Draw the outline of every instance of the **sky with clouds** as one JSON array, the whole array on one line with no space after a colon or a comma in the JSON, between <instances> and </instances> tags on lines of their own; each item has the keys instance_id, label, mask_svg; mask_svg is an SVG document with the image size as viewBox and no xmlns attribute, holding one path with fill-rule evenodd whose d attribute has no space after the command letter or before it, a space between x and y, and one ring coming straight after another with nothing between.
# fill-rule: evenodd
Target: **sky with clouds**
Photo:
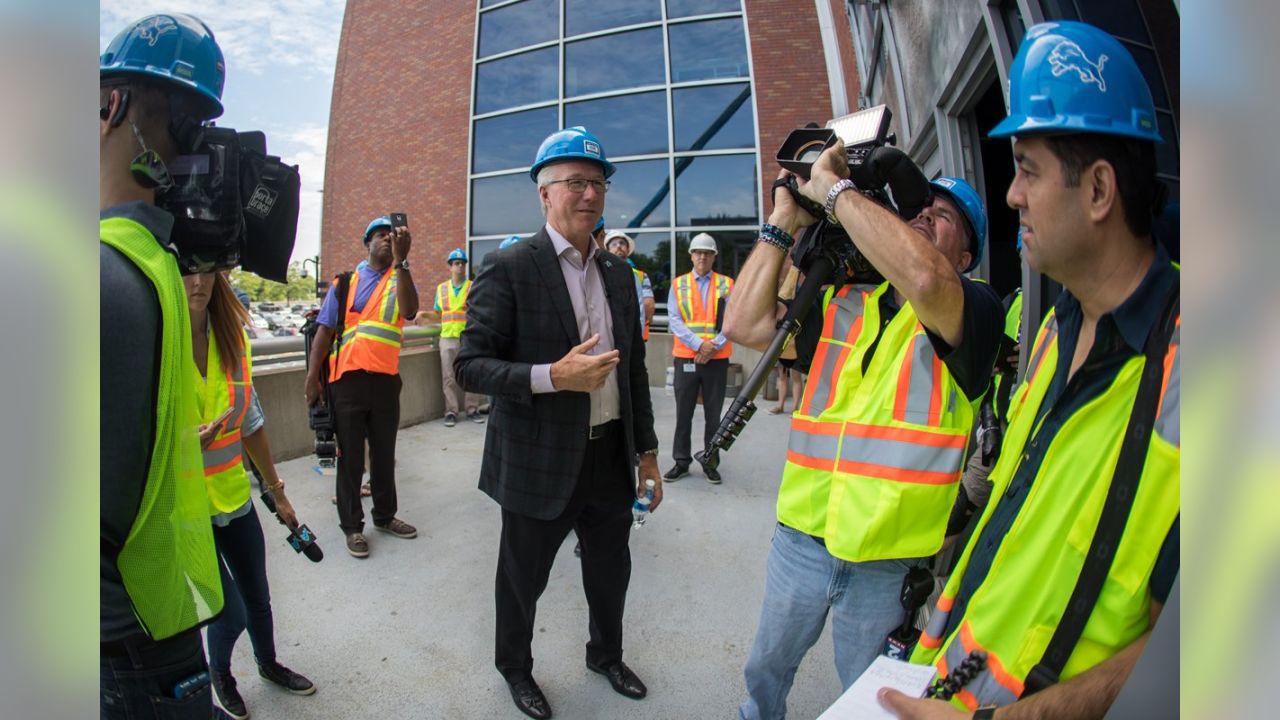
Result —
<instances>
[{"instance_id":1,"label":"sky with clouds","mask_svg":"<svg viewBox=\"0 0 1280 720\"><path fill-rule=\"evenodd\" d=\"M110 40L129 23L156 12L187 12L200 18L211 28L226 58L227 77L223 98L225 112L216 123L239 130L262 130L267 134L269 152L300 168L301 182L300 216L293 258L300 259L319 254L323 179L331 92L345 2L341 0L273 0L263 3L175 0L101 0L99 50L105 49Z\"/></svg>"}]
</instances>

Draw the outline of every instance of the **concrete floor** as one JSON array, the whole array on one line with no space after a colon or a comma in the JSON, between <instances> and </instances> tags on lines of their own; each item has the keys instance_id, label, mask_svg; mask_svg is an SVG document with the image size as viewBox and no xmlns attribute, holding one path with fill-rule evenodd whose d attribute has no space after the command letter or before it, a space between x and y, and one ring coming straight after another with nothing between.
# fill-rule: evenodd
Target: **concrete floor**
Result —
<instances>
[{"instance_id":1,"label":"concrete floor","mask_svg":"<svg viewBox=\"0 0 1280 720\"><path fill-rule=\"evenodd\" d=\"M335 519L332 479L315 474L311 456L278 466L299 517L315 531L327 556L314 565L288 548L282 528L259 506L266 534L279 660L314 680L319 691L311 697L294 697L258 679L247 636L238 641L232 667L253 718L522 718L493 664L494 580L500 519L497 505L475 487L486 427L465 422L446 429L439 419L401 431L398 450L399 517L419 527L419 538L406 540L370 531L371 556L361 561L348 555ZM650 687L647 699L635 702L614 693L605 679L583 667L588 615L569 536L538 607L534 674L558 718L734 718L744 694L742 670L756 628L789 420L760 411L722 463L725 484L713 487L697 472L667 486L663 505L631 539L633 567L626 617L625 660ZM789 703L791 718L814 718L839 696L840 685L833 666L830 634L826 632L800 667ZM659 440L667 453L674 425L674 400L653 388ZM695 420L695 444L700 438L700 408ZM665 473L672 461L663 455L659 466Z\"/></svg>"}]
</instances>

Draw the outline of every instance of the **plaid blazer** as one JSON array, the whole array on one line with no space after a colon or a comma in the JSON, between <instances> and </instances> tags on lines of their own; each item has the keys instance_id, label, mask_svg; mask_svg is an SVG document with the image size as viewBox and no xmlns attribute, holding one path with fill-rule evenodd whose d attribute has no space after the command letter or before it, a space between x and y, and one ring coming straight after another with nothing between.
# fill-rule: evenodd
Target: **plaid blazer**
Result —
<instances>
[{"instance_id":1,"label":"plaid blazer","mask_svg":"<svg viewBox=\"0 0 1280 720\"><path fill-rule=\"evenodd\" d=\"M551 240L544 227L537 235L503 250L488 253L468 297L467 320L455 366L456 377L467 391L493 396L478 487L507 510L539 519L553 519L564 511L574 488L588 439L589 397L586 393L566 391L533 395L530 382L532 365L556 362L582 342L565 281ZM601 272L612 320L614 345L621 357L616 370L628 460L638 451L657 447L634 278L626 261L606 252L597 252L595 260ZM628 461L631 485L635 482L633 463Z\"/></svg>"}]
</instances>

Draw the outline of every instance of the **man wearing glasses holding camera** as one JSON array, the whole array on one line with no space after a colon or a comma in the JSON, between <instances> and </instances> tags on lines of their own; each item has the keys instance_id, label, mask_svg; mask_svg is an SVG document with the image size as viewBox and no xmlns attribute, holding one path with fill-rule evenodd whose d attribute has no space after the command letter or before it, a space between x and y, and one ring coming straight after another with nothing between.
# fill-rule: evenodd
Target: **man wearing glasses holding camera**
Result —
<instances>
[{"instance_id":1,"label":"man wearing glasses holding camera","mask_svg":"<svg viewBox=\"0 0 1280 720\"><path fill-rule=\"evenodd\" d=\"M501 505L502 526L496 581L496 665L506 681L518 710L533 718L550 718L551 707L532 675L532 644L537 600L545 588L558 550L571 529L580 539L583 583L591 620L585 661L589 670L605 675L616 692L632 699L644 698L647 687L622 660L622 617L630 575L630 508L647 478L657 483L651 508L660 505L662 495L638 301L629 265L598 247L592 239L614 168L595 135L575 126L552 134L541 144L531 171L547 221L538 234L493 254L473 283L456 371L465 390L493 396L479 487Z\"/></svg>"},{"instance_id":2,"label":"man wearing glasses holding camera","mask_svg":"<svg viewBox=\"0 0 1280 720\"><path fill-rule=\"evenodd\" d=\"M851 284L826 292L822 303L812 308L796 341L798 367L810 367L809 381L793 419L759 627L744 673L749 697L739 708L742 718L781 718L796 669L831 614L837 671L846 689L870 664L905 614L899 599L908 571L921 566L943 545L978 401L988 383L1001 328L1001 305L993 289L964 277L979 261L986 233L986 215L976 191L961 179L942 178L932 183L933 201L908 223L857 191L850 180L844 145L838 142L814 164L810 181L799 180L799 191L818 204L825 202L828 216L845 228L861 253L886 280L878 286ZM764 350L786 310L776 299L777 280L795 233L816 221L784 188L774 191L774 208L761 239L740 273L726 311L723 333L733 341Z\"/></svg>"}]
</instances>

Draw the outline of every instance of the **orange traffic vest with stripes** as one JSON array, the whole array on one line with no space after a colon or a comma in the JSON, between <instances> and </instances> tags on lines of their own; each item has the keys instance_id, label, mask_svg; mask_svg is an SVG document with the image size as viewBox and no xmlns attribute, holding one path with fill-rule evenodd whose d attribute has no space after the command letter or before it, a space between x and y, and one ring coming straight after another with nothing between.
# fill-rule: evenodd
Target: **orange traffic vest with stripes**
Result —
<instances>
[{"instance_id":1,"label":"orange traffic vest with stripes","mask_svg":"<svg viewBox=\"0 0 1280 720\"><path fill-rule=\"evenodd\" d=\"M929 556L941 547L949 514L956 496L978 401L967 399L936 352L910 304L904 305L886 325L881 322L880 298L892 289L887 282L873 289L867 285L846 285L838 292L826 291L823 328L799 408L793 414L788 454L777 504L778 521L805 533L824 539L827 550L835 557L854 562ZM863 374L864 358L875 344L874 352Z\"/></svg>"},{"instance_id":2,"label":"orange traffic vest with stripes","mask_svg":"<svg viewBox=\"0 0 1280 720\"><path fill-rule=\"evenodd\" d=\"M676 277L674 284L678 308L681 319L689 330L695 334L700 340L707 341L713 340L717 335L716 324L717 319L716 314L719 299L727 296L733 285L733 279L711 271L707 302L705 306L693 272ZM673 356L677 358L692 359L696 356L696 348L690 348L677 338L673 338ZM711 359L720 359L729 358L732 353L732 344L726 341L723 346Z\"/></svg>"},{"instance_id":3,"label":"orange traffic vest with stripes","mask_svg":"<svg viewBox=\"0 0 1280 720\"><path fill-rule=\"evenodd\" d=\"M243 464L241 431L252 397L251 354L247 335L243 336L244 349L238 362L229 363L224 366L211 332L208 343L206 373L204 377L197 376L197 402L201 424L211 423L229 409L231 413L211 443L203 452L205 483L210 502L210 514L214 515L231 512L243 506L250 498L250 487Z\"/></svg>"},{"instance_id":4,"label":"orange traffic vest with stripes","mask_svg":"<svg viewBox=\"0 0 1280 720\"><path fill-rule=\"evenodd\" d=\"M942 676L976 649L987 652L987 667L953 698L953 704L971 709L988 704L1007 705L1021 697L1028 672L1040 661L1071 596L1105 502L1146 359L1140 353L1128 360L1104 394L1076 411L1055 434L1018 516L997 550L987 576L967 602L965 615L948 637L941 638L976 541L998 503L990 503L943 592L911 661L935 666ZM1094 610L1059 678L1068 680L1120 652L1148 629L1151 598L1149 583L1159 551L1180 510L1180 390L1179 331L1175 330L1165 361L1162 395L1142 474L1124 534ZM1028 366L1028 380L1019 387L1010 406L1010 422L999 461L991 473L992 499L1002 497L1024 457L1022 449L1035 440L1037 417L1058 365L1058 326L1052 311L1041 326Z\"/></svg>"},{"instance_id":5,"label":"orange traffic vest with stripes","mask_svg":"<svg viewBox=\"0 0 1280 720\"><path fill-rule=\"evenodd\" d=\"M437 303L441 310L441 329L440 338L459 338L465 327L466 315L466 302L471 286L471 280L467 279L457 291L453 290L451 279L438 284L437 293Z\"/></svg>"},{"instance_id":6,"label":"orange traffic vest with stripes","mask_svg":"<svg viewBox=\"0 0 1280 720\"><path fill-rule=\"evenodd\" d=\"M360 280L360 273L352 273L345 311L345 325L343 334L334 345L330 355L330 382L340 380L343 373L356 370L393 375L398 374L398 366L403 334L403 320L400 315L396 291L396 271L389 268L380 279L377 286L361 311L357 312L352 309Z\"/></svg>"}]
</instances>

